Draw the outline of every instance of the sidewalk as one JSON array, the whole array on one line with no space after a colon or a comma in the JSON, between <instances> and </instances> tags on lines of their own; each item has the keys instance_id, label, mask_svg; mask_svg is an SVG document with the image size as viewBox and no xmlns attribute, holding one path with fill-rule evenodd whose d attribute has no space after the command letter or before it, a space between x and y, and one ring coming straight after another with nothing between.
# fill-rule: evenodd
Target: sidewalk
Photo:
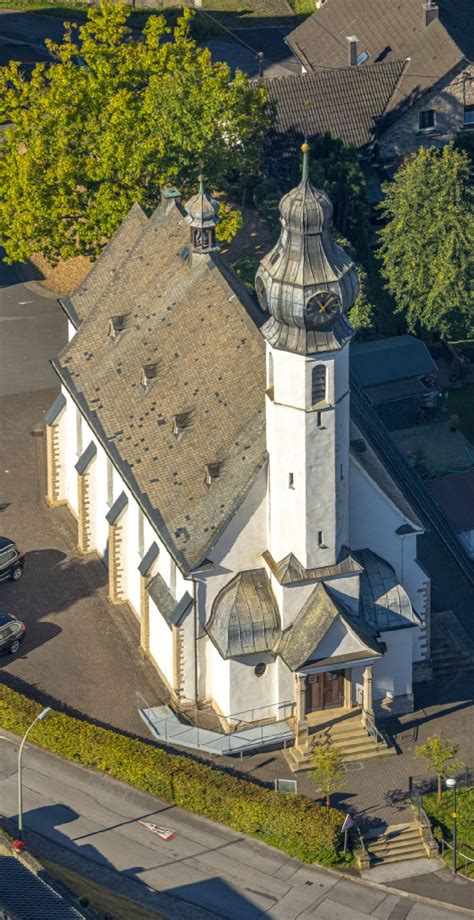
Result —
<instances>
[{"instance_id":1,"label":"sidewalk","mask_svg":"<svg viewBox=\"0 0 474 920\"><path fill-rule=\"evenodd\" d=\"M128 786L28 745L24 757L24 821L26 842L41 855L69 863L72 868L84 872L127 897L145 903L171 918L246 920L305 920L360 920L370 917L391 920L448 920L473 915L471 889L445 878L445 869L417 879L402 880L388 886L343 877L340 873L304 864L275 849L140 792ZM7 818L16 819L16 759L18 738L3 732L0 763L0 795ZM172 828L176 837L165 843L138 823L142 819ZM433 884L437 884L444 903L433 899ZM447 898L453 898L458 909L449 906ZM407 885L419 887L417 892L407 891Z\"/></svg>"}]
</instances>

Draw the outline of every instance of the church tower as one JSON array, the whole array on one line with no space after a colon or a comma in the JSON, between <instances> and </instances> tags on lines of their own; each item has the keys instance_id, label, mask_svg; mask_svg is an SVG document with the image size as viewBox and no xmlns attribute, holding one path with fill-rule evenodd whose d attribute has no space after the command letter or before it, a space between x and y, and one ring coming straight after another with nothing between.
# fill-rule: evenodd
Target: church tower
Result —
<instances>
[{"instance_id":1,"label":"church tower","mask_svg":"<svg viewBox=\"0 0 474 920\"><path fill-rule=\"evenodd\" d=\"M306 569L335 564L349 535L349 374L348 347L353 331L346 315L354 303L359 289L356 267L331 235L333 207L327 196L312 186L309 180L308 144L303 144L303 178L297 187L284 196L280 204L281 233L278 242L260 264L256 277L256 290L261 306L271 314L262 329L267 343L267 377L266 410L267 445L269 456L270 532L269 549L276 563L292 552Z\"/></svg>"}]
</instances>

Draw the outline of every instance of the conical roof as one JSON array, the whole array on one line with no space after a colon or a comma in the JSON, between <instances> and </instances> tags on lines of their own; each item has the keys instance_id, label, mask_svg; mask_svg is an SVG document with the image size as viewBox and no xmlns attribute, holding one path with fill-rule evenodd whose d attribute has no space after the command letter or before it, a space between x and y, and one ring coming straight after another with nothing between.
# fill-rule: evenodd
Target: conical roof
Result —
<instances>
[{"instance_id":1,"label":"conical roof","mask_svg":"<svg viewBox=\"0 0 474 920\"><path fill-rule=\"evenodd\" d=\"M353 306L359 290L358 276L353 262L332 237L332 203L326 194L312 185L309 179L309 147L304 143L302 179L298 185L282 198L280 205L281 230L279 239L269 254L263 258L256 275L256 289L262 308L269 311L271 317L261 330L273 347L308 354L341 348L351 338L353 331L346 316L347 311Z\"/></svg>"},{"instance_id":2,"label":"conical roof","mask_svg":"<svg viewBox=\"0 0 474 920\"><path fill-rule=\"evenodd\" d=\"M214 227L219 223L219 204L216 199L212 198L205 190L202 176L200 176L200 182L199 191L189 199L185 206L187 212L186 221L192 226L199 229L206 229Z\"/></svg>"}]
</instances>

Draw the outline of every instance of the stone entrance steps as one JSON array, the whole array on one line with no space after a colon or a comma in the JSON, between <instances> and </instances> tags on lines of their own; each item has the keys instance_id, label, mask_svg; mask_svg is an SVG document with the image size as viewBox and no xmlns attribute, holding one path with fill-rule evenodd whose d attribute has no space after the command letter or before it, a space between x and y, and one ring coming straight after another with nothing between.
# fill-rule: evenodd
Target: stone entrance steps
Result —
<instances>
[{"instance_id":1,"label":"stone entrance steps","mask_svg":"<svg viewBox=\"0 0 474 920\"><path fill-rule=\"evenodd\" d=\"M292 772L300 772L309 771L313 768L312 759L312 748L319 742L330 740L334 746L342 751L344 764L395 753L394 749L384 742L377 745L375 741L367 732L360 719L360 715L328 726L323 730L310 735L308 740L303 746L296 745L285 752L285 756Z\"/></svg>"},{"instance_id":2,"label":"stone entrance steps","mask_svg":"<svg viewBox=\"0 0 474 920\"><path fill-rule=\"evenodd\" d=\"M375 829L364 835L364 843L368 852L371 867L382 864L391 863L411 859L427 858L430 854L429 847L424 843L421 827L417 823L393 825L382 829ZM356 856L360 855L360 851L356 851Z\"/></svg>"},{"instance_id":3,"label":"stone entrance steps","mask_svg":"<svg viewBox=\"0 0 474 920\"><path fill-rule=\"evenodd\" d=\"M449 610L432 614L431 655L433 673L435 677L459 673L463 673L474 670L474 643L453 612Z\"/></svg>"}]
</instances>

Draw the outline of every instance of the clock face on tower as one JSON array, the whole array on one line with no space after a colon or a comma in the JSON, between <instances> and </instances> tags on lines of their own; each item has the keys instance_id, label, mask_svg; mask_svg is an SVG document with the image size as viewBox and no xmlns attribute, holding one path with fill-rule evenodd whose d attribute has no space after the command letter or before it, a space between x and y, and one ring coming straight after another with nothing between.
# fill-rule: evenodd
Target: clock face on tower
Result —
<instances>
[{"instance_id":1,"label":"clock face on tower","mask_svg":"<svg viewBox=\"0 0 474 920\"><path fill-rule=\"evenodd\" d=\"M340 301L337 295L331 291L322 291L310 297L306 304L304 312L304 316L306 324L309 328L318 329L324 329L330 326L332 322L340 310Z\"/></svg>"}]
</instances>

